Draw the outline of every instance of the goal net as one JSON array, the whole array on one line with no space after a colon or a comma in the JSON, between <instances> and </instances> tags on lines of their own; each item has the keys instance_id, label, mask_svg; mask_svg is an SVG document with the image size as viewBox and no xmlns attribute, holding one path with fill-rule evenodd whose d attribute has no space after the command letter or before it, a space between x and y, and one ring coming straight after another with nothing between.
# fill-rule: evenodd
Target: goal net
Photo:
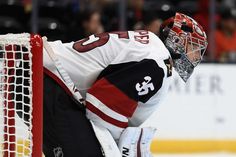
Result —
<instances>
[{"instance_id":1,"label":"goal net","mask_svg":"<svg viewBox=\"0 0 236 157\"><path fill-rule=\"evenodd\" d=\"M39 35L21 34L14 34L0 35L0 157L42 157L42 85L42 41Z\"/></svg>"}]
</instances>

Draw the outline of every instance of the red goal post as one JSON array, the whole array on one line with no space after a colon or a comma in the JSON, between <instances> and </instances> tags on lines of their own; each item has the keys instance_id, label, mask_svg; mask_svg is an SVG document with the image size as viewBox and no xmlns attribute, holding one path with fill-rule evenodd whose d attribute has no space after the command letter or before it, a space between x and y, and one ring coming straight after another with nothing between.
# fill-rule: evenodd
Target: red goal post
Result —
<instances>
[{"instance_id":1,"label":"red goal post","mask_svg":"<svg viewBox=\"0 0 236 157\"><path fill-rule=\"evenodd\" d=\"M41 37L38 35L31 35L27 33L23 33L21 34L14 34L0 35L0 157L32 157L42 157L42 126L43 86L43 56L42 49L43 45Z\"/></svg>"}]
</instances>

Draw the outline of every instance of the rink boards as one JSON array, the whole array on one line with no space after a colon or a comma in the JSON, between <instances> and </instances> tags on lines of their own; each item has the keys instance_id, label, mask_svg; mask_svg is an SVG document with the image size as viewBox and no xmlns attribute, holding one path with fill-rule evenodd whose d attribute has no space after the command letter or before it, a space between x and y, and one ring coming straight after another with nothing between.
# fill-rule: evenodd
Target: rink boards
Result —
<instances>
[{"instance_id":1,"label":"rink boards","mask_svg":"<svg viewBox=\"0 0 236 157\"><path fill-rule=\"evenodd\" d=\"M236 152L236 65L224 64L203 64L196 68L188 83L186 84L174 73L173 83L167 96L165 101L161 104L160 104L158 109L144 125L145 126L151 125L157 127L157 133L152 145L152 150L159 153L166 152L176 153L199 152L206 152L223 151Z\"/></svg>"}]
</instances>

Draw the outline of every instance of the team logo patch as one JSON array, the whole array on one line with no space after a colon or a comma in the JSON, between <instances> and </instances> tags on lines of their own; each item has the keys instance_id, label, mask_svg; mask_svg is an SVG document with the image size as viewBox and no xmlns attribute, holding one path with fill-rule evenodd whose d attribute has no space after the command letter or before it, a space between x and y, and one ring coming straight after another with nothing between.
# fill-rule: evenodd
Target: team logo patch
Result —
<instances>
[{"instance_id":1,"label":"team logo patch","mask_svg":"<svg viewBox=\"0 0 236 157\"><path fill-rule=\"evenodd\" d=\"M61 147L58 147L53 149L54 155L56 157L64 157L63 152Z\"/></svg>"},{"instance_id":2,"label":"team logo patch","mask_svg":"<svg viewBox=\"0 0 236 157\"><path fill-rule=\"evenodd\" d=\"M152 82L151 83L152 78L150 76L146 76L145 75L144 80L141 84L139 83L136 84L136 90L138 91L138 95L140 96L148 94L150 90L152 91L154 90L154 86Z\"/></svg>"},{"instance_id":3,"label":"team logo patch","mask_svg":"<svg viewBox=\"0 0 236 157\"><path fill-rule=\"evenodd\" d=\"M165 60L164 61L164 62L167 68L167 77L173 76L172 75L173 62L170 58Z\"/></svg>"}]
</instances>

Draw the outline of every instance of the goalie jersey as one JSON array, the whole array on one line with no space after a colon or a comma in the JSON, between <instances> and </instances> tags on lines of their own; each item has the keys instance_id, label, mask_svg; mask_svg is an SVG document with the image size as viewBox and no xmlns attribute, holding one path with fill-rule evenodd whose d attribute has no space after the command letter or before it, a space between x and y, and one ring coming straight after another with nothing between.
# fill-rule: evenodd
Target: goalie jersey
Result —
<instances>
[{"instance_id":1,"label":"goalie jersey","mask_svg":"<svg viewBox=\"0 0 236 157\"><path fill-rule=\"evenodd\" d=\"M94 122L107 128L115 139L119 139L121 133L126 127L131 126L137 127L143 123L155 110L160 102L166 94L172 77L172 62L169 51L158 37L153 33L143 30L138 31L116 32L104 33L90 36L77 42L63 43L60 41L49 42L52 49L75 84L79 91L86 101L86 114L88 118ZM44 69L47 74L55 80L70 94L68 89L64 84L52 61L44 49Z\"/></svg>"}]
</instances>

